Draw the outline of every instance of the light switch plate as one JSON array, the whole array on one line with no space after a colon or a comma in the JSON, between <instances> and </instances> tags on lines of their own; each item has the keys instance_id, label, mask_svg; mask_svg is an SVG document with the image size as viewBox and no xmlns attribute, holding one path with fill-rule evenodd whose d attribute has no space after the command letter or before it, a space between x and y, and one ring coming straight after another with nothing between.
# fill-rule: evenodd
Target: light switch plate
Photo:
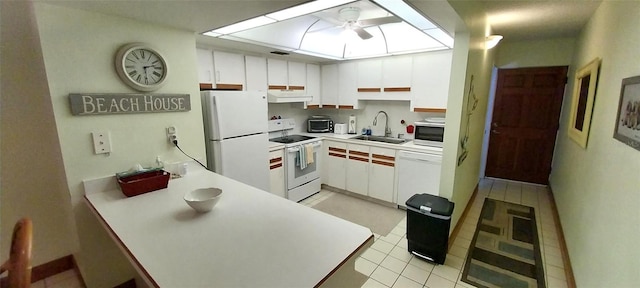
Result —
<instances>
[{"instance_id":1,"label":"light switch plate","mask_svg":"<svg viewBox=\"0 0 640 288\"><path fill-rule=\"evenodd\" d=\"M110 137L109 131L96 131L92 132L94 148L95 154L103 154L112 152Z\"/></svg>"}]
</instances>

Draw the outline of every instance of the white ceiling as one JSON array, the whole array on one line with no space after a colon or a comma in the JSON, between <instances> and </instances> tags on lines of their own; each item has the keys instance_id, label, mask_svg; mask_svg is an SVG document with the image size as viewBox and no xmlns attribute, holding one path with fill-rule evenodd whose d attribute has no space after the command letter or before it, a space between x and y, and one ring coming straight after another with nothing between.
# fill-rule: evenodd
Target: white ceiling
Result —
<instances>
[{"instance_id":1,"label":"white ceiling","mask_svg":"<svg viewBox=\"0 0 640 288\"><path fill-rule=\"evenodd\" d=\"M483 4L495 32L504 36L505 40L538 39L554 37L571 37L577 34L600 4L600 0L557 0L553 1L531 0L449 0L453 5L444 0L409 0L407 1L437 23L445 30L451 32L464 30L461 19L452 8L472 2ZM48 3L113 15L125 17L199 33L254 17L297 5L308 0L158 0L133 0L121 1L99 0L40 0ZM197 41L202 44L206 44L267 54L272 49L220 39L212 40L205 36L198 36ZM297 58L308 58L319 62L328 61L325 59L303 56Z\"/></svg>"}]
</instances>

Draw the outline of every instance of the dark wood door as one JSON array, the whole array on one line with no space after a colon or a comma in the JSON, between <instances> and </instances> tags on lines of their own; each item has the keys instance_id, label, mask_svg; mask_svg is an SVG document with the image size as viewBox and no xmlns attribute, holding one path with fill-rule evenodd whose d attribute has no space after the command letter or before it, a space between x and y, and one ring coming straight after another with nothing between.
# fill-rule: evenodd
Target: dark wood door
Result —
<instances>
[{"instance_id":1,"label":"dark wood door","mask_svg":"<svg viewBox=\"0 0 640 288\"><path fill-rule=\"evenodd\" d=\"M499 69L494 108L492 119L486 169L486 176L542 184L548 184L548 178L550 173L556 136L559 124L559 118L566 81L567 73L567 66L560 67L546 67L507 69Z\"/></svg>"}]
</instances>

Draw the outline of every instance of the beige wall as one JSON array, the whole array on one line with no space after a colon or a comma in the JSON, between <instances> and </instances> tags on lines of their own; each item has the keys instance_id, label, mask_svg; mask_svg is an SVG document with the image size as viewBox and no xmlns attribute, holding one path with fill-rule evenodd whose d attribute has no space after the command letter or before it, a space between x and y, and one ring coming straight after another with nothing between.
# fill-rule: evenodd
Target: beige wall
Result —
<instances>
[{"instance_id":1,"label":"beige wall","mask_svg":"<svg viewBox=\"0 0 640 288\"><path fill-rule=\"evenodd\" d=\"M466 1L449 1L453 8L460 14L467 26L467 32L456 34L456 45L454 52L454 63L447 107L447 127L446 131L441 184L441 195L448 198L455 203L456 207L452 219L452 229L456 225L470 198L479 181L479 176L484 126L491 74L494 63L495 49L486 50L484 44L485 36L489 35L491 31L487 24L487 20L479 4ZM467 157L459 166L458 159L463 152L459 143L465 136L468 127ZM478 101L475 110L471 109L474 98L469 94L474 94ZM469 93L470 88L473 84L473 93Z\"/></svg>"},{"instance_id":2,"label":"beige wall","mask_svg":"<svg viewBox=\"0 0 640 288\"><path fill-rule=\"evenodd\" d=\"M613 138L622 79L640 75L640 59L637 54L640 49L640 17L640 1L603 1L601 5L582 32L576 43L576 54L572 63L573 67L582 67L595 57L602 58L591 128L586 150L567 137L570 97L565 97L550 183L556 200L573 270L578 287L637 287L640 282L640 251L636 246L640 239L640 231L638 224L640 217L638 206L640 202L640 152ZM573 72L571 72L568 87L573 87Z\"/></svg>"},{"instance_id":3,"label":"beige wall","mask_svg":"<svg viewBox=\"0 0 640 288\"><path fill-rule=\"evenodd\" d=\"M500 68L544 67L551 66L566 66L570 65L573 57L575 45L575 38L553 38L549 39L520 41L510 41L506 39L499 44L496 59L496 66Z\"/></svg>"},{"instance_id":4,"label":"beige wall","mask_svg":"<svg viewBox=\"0 0 640 288\"><path fill-rule=\"evenodd\" d=\"M28 37L17 42L12 50L18 58L11 63L3 62L3 71L13 71L18 78L12 89L12 98L8 102L3 89L3 138L12 140L2 142L3 168L2 203L12 203L2 207L3 220L11 222L20 210L37 217L34 266L74 252L82 273L89 287L112 287L134 276L132 268L83 202L82 180L109 175L128 169L138 162L148 167L158 155L167 162L188 160L167 142L165 131L166 126L176 125L182 149L197 158L204 159L204 141L196 71L195 36L191 32L175 30L130 20L39 3L35 3L33 12L27 7L8 12L3 5L3 26L23 31L13 38ZM156 93L187 93L191 95L191 112L94 116L72 116L69 111L68 94L76 92L91 93L135 93L119 80L114 68L114 54L118 47L128 42L147 42L158 48L166 58L170 68L168 82ZM109 155L94 155L90 132L98 129L111 131L113 152ZM3 222L3 246L7 241L6 226ZM14 128L5 119L15 121ZM18 179L7 181L7 175ZM16 159L7 161L7 154ZM13 15L6 15L10 12L21 12Z\"/></svg>"},{"instance_id":5,"label":"beige wall","mask_svg":"<svg viewBox=\"0 0 640 288\"><path fill-rule=\"evenodd\" d=\"M11 240L13 225L21 217L31 217L34 227L32 264L38 265L70 254L76 250L75 229L69 204L70 199L48 86L36 24L31 5L25 1L0 1L2 15L0 27L2 72L1 77L1 137L0 153L2 157L1 166L1 215L2 239L0 249L0 259L7 259Z\"/></svg>"}]
</instances>

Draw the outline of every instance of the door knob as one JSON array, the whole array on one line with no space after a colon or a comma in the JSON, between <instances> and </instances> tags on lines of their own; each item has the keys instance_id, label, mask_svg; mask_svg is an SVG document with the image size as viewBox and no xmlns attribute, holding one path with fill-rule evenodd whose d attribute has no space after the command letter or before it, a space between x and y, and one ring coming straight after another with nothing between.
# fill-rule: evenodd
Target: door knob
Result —
<instances>
[{"instance_id":1,"label":"door knob","mask_svg":"<svg viewBox=\"0 0 640 288\"><path fill-rule=\"evenodd\" d=\"M500 134L500 132L495 129L492 129L491 132L495 134Z\"/></svg>"}]
</instances>

